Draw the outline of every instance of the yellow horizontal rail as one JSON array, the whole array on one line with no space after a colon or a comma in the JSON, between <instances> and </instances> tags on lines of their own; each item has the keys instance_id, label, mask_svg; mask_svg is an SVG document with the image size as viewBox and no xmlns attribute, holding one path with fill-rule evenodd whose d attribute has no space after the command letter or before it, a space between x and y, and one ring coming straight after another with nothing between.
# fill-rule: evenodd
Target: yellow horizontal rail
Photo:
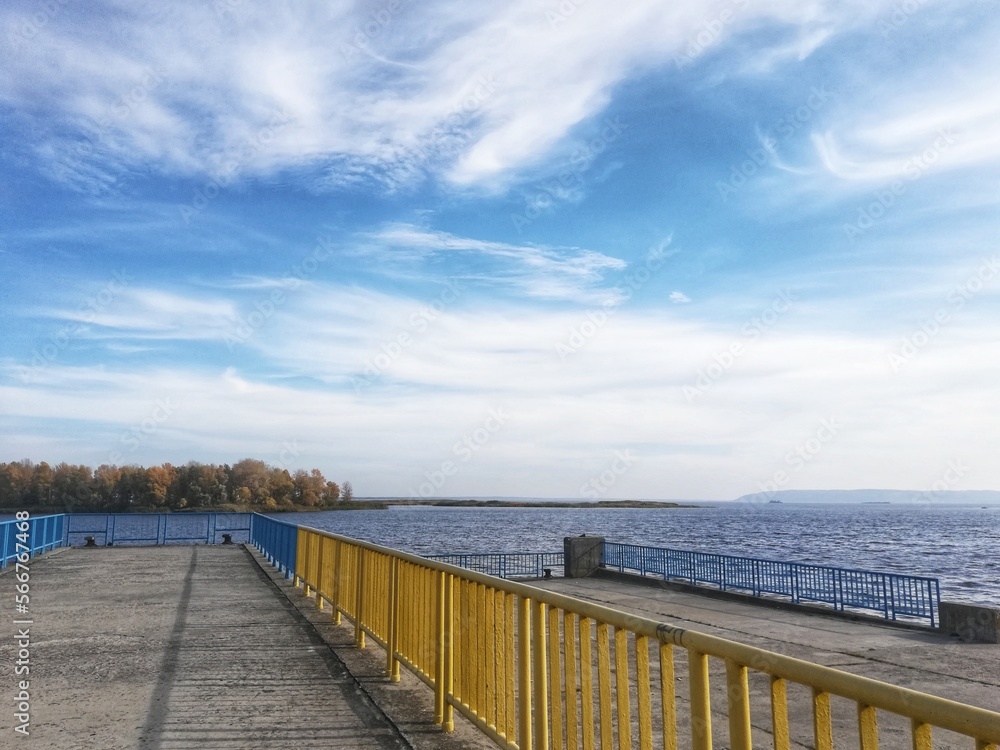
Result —
<instances>
[{"instance_id":1,"label":"yellow horizontal rail","mask_svg":"<svg viewBox=\"0 0 1000 750\"><path fill-rule=\"evenodd\" d=\"M856 703L857 726L852 743L866 750L879 748L878 711L908 718L912 749L931 749L933 729L949 730L969 737L968 750L1000 750L1000 714L691 630L684 629L520 583L492 577L386 547L299 526L295 575L320 608L329 601L336 623L342 614L354 624L356 645L364 649L366 634L387 649L386 670L390 679L398 679L400 663L435 690L435 722L447 730L453 728L453 709L463 714L500 746L512 750L651 750L654 745L670 750L686 746L703 750L713 749L713 714L728 717L729 748L752 750L755 717L770 729L775 750L789 749L792 719L787 704L790 685L801 685L809 696L810 716L806 718L816 750L835 748L831 695ZM687 650L688 713L679 712L674 679L685 663L674 664L674 646ZM710 658L722 662L725 686L712 695ZM754 690L753 674L767 675L767 685Z\"/></svg>"}]
</instances>

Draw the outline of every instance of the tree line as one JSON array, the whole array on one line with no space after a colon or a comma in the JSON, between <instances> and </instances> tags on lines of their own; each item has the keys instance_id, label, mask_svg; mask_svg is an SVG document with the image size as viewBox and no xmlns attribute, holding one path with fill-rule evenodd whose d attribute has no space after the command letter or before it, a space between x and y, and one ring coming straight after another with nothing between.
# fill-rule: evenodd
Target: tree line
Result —
<instances>
[{"instance_id":1,"label":"tree line","mask_svg":"<svg viewBox=\"0 0 1000 750\"><path fill-rule=\"evenodd\" d=\"M0 464L0 508L10 509L33 508L60 509L67 511L132 511L202 509L233 510L321 509L339 506L354 499L350 482L344 482L343 487L326 479L318 469L289 471L248 457L231 465L202 464L193 461L181 467L166 463L153 467L102 465L95 469L83 465L35 463L28 459Z\"/></svg>"}]
</instances>

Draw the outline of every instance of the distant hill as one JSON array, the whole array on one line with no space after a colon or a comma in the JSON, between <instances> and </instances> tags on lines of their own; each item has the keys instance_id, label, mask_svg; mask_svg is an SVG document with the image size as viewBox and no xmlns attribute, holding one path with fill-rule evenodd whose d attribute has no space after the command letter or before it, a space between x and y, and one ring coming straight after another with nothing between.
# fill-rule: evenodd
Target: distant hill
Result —
<instances>
[{"instance_id":1,"label":"distant hill","mask_svg":"<svg viewBox=\"0 0 1000 750\"><path fill-rule=\"evenodd\" d=\"M785 490L747 494L737 498L735 502L754 503L767 503L771 501L778 501L784 503L821 503L842 504L846 503L941 504L995 505L1000 503L1000 491L982 490L919 491L875 489L859 489L855 490Z\"/></svg>"}]
</instances>

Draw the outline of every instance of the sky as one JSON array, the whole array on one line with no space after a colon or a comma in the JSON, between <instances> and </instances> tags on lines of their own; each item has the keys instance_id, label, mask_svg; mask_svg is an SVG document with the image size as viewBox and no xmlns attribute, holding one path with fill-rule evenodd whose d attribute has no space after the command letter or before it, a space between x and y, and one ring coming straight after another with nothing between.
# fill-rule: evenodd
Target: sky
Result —
<instances>
[{"instance_id":1,"label":"sky","mask_svg":"<svg viewBox=\"0 0 1000 750\"><path fill-rule=\"evenodd\" d=\"M1000 489L1000 230L1000 8L990 2L807 0L577 0L310 2L281 5L245 0L156 3L11 0L0 7L0 228L0 459L99 464L231 463L250 456L291 470L316 467L362 496L487 496L720 499L786 489Z\"/></svg>"}]
</instances>

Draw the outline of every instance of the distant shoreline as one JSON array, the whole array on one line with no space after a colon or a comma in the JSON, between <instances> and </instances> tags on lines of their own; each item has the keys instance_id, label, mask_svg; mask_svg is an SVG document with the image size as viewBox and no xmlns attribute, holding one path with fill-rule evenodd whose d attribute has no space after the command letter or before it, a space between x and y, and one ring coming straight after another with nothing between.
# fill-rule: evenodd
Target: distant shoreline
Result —
<instances>
[{"instance_id":1,"label":"distant shoreline","mask_svg":"<svg viewBox=\"0 0 1000 750\"><path fill-rule=\"evenodd\" d=\"M381 499L377 501L389 506L471 507L544 508L548 509L563 508L698 508L709 506L691 505L667 501L652 501L622 500L589 502L583 501L554 501L546 502L534 500L487 500L427 499Z\"/></svg>"},{"instance_id":2,"label":"distant shoreline","mask_svg":"<svg viewBox=\"0 0 1000 750\"><path fill-rule=\"evenodd\" d=\"M424 499L402 498L379 498L370 500L358 498L351 502L322 507L310 507L300 506L265 508L229 504L214 507L188 508L181 510L172 510L164 508L137 507L129 509L90 508L77 506L72 508L47 506L8 508L0 508L0 514L12 514L26 511L33 515L51 515L65 513L167 513L182 515L196 513L240 513L258 512L263 514L284 513L300 513L357 510L385 510L391 507L494 508L533 508L556 509L562 508L587 509L599 508L610 509L654 508L669 509L702 508L711 507L665 501L647 501L623 500L586 502L582 501L558 501L548 502L533 500L486 500L435 498Z\"/></svg>"}]
</instances>

